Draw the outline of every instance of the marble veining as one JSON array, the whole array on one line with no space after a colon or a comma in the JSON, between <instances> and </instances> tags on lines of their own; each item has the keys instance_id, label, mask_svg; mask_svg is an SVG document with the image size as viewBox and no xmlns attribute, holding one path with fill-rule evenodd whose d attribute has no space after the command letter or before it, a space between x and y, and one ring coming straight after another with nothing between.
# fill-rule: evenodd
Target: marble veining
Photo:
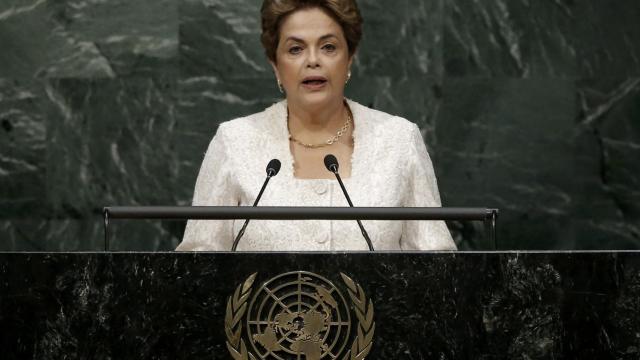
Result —
<instances>
[{"instance_id":1,"label":"marble veining","mask_svg":"<svg viewBox=\"0 0 640 360\"><path fill-rule=\"evenodd\" d=\"M637 252L615 253L522 253L356 253L312 254L118 253L0 254L0 344L6 359L79 358L109 359L114 358L228 358L223 327L227 298L250 273L257 272L257 285L284 272L302 270L317 273L342 288L338 272L344 272L358 282L375 306L376 333L370 359L632 359L639 357L638 330L640 326L640 260Z\"/></svg>"},{"instance_id":2,"label":"marble veining","mask_svg":"<svg viewBox=\"0 0 640 360\"><path fill-rule=\"evenodd\" d=\"M345 95L365 105L404 117L418 124L434 162L444 205L501 207L497 245L504 249L638 249L640 245L640 168L640 109L640 27L636 26L640 3L635 0L606 1L452 0L401 0L390 3L373 0L358 0L364 19L364 34ZM259 1L183 0L3 0L0 4L0 234L0 250L96 250L102 248L101 207L108 205L187 205L191 200L194 183L206 146L221 122L262 110L282 98L260 43ZM179 243L185 225L181 222L133 221L113 224L113 250L171 250ZM449 222L449 226L460 249L491 249L481 223Z\"/></svg>"}]
</instances>

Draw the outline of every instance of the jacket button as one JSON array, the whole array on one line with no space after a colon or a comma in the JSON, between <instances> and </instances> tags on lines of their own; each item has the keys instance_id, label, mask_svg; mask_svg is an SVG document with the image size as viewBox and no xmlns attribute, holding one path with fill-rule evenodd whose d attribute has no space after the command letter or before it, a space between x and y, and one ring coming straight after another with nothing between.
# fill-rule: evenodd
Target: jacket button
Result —
<instances>
[{"instance_id":1,"label":"jacket button","mask_svg":"<svg viewBox=\"0 0 640 360\"><path fill-rule=\"evenodd\" d=\"M317 240L318 243L322 244L326 243L329 239L329 235L328 234L326 235L320 235Z\"/></svg>"},{"instance_id":2,"label":"jacket button","mask_svg":"<svg viewBox=\"0 0 640 360\"><path fill-rule=\"evenodd\" d=\"M314 190L318 195L321 195L327 192L328 186L326 182L322 182L315 185Z\"/></svg>"}]
</instances>

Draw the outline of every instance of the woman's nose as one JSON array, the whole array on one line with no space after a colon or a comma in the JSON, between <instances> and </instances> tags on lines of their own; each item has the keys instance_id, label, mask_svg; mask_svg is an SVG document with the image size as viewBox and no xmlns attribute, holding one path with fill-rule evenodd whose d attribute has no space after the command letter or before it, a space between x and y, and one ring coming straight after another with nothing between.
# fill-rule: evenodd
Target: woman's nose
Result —
<instances>
[{"instance_id":1,"label":"woman's nose","mask_svg":"<svg viewBox=\"0 0 640 360\"><path fill-rule=\"evenodd\" d=\"M308 53L309 54L307 60L307 67L314 68L320 66L319 61L318 55L316 50L315 49L311 49Z\"/></svg>"}]
</instances>

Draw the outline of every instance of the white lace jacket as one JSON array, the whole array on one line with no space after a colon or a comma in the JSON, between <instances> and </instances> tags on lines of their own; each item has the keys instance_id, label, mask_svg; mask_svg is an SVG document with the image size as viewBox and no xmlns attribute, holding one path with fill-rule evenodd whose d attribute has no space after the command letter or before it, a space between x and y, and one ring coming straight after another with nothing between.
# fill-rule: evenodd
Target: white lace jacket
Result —
<instances>
[{"instance_id":1,"label":"white lace jacket","mask_svg":"<svg viewBox=\"0 0 640 360\"><path fill-rule=\"evenodd\" d=\"M292 156L289 147L286 102L282 101L260 113L221 124L211 142L204 158L196 184L193 206L252 206L265 178L265 166L272 158L281 160L282 168L278 175L272 178L258 206L349 206L336 180L320 179L298 179L294 177ZM349 100L354 120L354 146L351 177L343 180L355 206L370 207L439 207L441 203L432 164L417 126L407 120L365 107ZM368 249L356 221L334 221L322 220L292 221L251 220L237 249L245 251L332 251ZM376 250L449 250L456 248L444 221L362 221ZM183 240L176 250L215 251L229 251L235 237L244 220L190 220L187 225Z\"/></svg>"}]
</instances>

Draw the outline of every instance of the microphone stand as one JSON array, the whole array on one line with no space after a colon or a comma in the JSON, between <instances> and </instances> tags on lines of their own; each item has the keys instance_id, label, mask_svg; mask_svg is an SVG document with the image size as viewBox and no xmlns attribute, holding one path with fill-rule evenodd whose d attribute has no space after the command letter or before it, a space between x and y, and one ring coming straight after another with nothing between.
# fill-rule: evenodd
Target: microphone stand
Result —
<instances>
[{"instance_id":1,"label":"microphone stand","mask_svg":"<svg viewBox=\"0 0 640 360\"><path fill-rule=\"evenodd\" d=\"M269 181L271 177L275 176L278 173L272 169L269 169L268 175L264 182L262 187L252 207L256 207ZM238 244L244 233L250 220L251 219L246 219L241 229L237 235L233 243L232 250L230 251L234 252L236 251Z\"/></svg>"},{"instance_id":2,"label":"microphone stand","mask_svg":"<svg viewBox=\"0 0 640 360\"><path fill-rule=\"evenodd\" d=\"M354 207L352 202L344 185L340 176L336 165L331 165L331 170L335 175L344 194L350 207ZM367 243L368 247L370 251L374 251L374 248L370 239L360 220L356 220L361 232Z\"/></svg>"}]
</instances>

